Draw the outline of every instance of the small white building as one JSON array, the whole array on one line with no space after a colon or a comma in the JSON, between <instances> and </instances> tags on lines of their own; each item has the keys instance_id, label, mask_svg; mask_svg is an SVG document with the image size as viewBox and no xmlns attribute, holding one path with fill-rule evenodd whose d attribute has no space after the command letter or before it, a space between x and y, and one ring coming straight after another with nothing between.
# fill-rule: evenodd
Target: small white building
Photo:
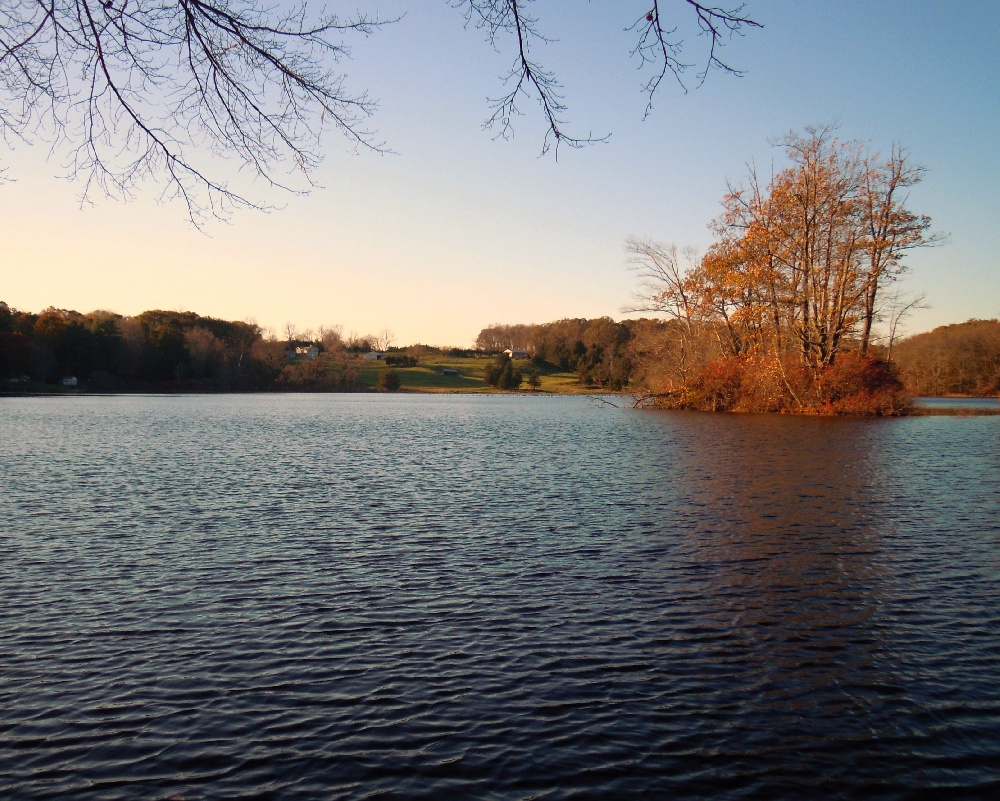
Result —
<instances>
[{"instance_id":1,"label":"small white building","mask_svg":"<svg viewBox=\"0 0 1000 801\"><path fill-rule=\"evenodd\" d=\"M372 361L383 360L385 355L383 352L375 351L370 351L364 355L364 359L368 361Z\"/></svg>"},{"instance_id":2,"label":"small white building","mask_svg":"<svg viewBox=\"0 0 1000 801\"><path fill-rule=\"evenodd\" d=\"M526 351L517 349L506 349L503 353L512 359L524 359L528 358L528 354Z\"/></svg>"},{"instance_id":3,"label":"small white building","mask_svg":"<svg viewBox=\"0 0 1000 801\"><path fill-rule=\"evenodd\" d=\"M63 377L60 381L60 386L70 387L74 387L78 386L78 381L77 377L73 376Z\"/></svg>"},{"instance_id":4,"label":"small white building","mask_svg":"<svg viewBox=\"0 0 1000 801\"><path fill-rule=\"evenodd\" d=\"M309 346L297 346L295 349L295 354L298 359L307 359L312 360L318 358L319 354L319 348L313 344Z\"/></svg>"}]
</instances>

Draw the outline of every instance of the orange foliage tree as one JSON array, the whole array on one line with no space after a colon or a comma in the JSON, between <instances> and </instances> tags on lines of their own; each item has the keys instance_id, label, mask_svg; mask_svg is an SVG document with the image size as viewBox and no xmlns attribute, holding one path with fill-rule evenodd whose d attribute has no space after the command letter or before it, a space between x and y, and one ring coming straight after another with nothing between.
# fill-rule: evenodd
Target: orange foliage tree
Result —
<instances>
[{"instance_id":1,"label":"orange foliage tree","mask_svg":"<svg viewBox=\"0 0 1000 801\"><path fill-rule=\"evenodd\" d=\"M723 213L711 224L717 239L702 259L688 258L687 267L681 267L675 249L647 242L629 242L632 264L644 283L640 303L631 310L662 312L677 322L678 347L699 355L699 364L684 363L685 373L674 378L684 389L672 397L688 397L698 382L720 388L720 370L732 372L724 393L712 392L707 407L724 408L756 407L738 387L737 373L758 392L762 381L778 380L783 399L768 391L765 408L830 408L823 380L847 346L867 365L857 391L871 394L873 380L884 390L899 391L891 372L870 367L869 350L886 287L899 279L905 269L903 257L910 249L935 243L940 237L930 232L930 219L906 209L906 190L920 181L924 172L901 147L894 146L887 160L867 152L861 142L840 142L829 128L809 127L804 134L792 132L782 140L790 164L764 184L753 168L742 185L730 187L723 200ZM844 397L844 376L837 374L838 397ZM895 408L893 403L878 403L880 410ZM810 379L803 385L802 369ZM734 359L743 360L738 371Z\"/></svg>"}]
</instances>

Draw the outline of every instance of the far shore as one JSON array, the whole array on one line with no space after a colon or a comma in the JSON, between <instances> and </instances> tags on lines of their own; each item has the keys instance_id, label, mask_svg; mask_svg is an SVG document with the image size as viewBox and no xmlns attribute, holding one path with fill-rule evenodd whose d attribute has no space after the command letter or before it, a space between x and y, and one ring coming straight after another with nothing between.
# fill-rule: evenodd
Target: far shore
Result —
<instances>
[{"instance_id":1,"label":"far shore","mask_svg":"<svg viewBox=\"0 0 1000 801\"><path fill-rule=\"evenodd\" d=\"M489 386L454 388L419 386L405 386L394 392L384 392L369 388L354 392L278 390L267 391L251 390L242 391L201 388L188 385L171 388L161 386L153 388L103 392L34 383L23 390L0 389L0 398L33 398L84 397L215 395L322 395L326 394L349 395L421 394L442 395L510 395L534 397L577 396L632 396L627 392L614 392L565 382L555 387L539 389L498 390ZM920 396L929 400L998 401L997 407L935 405L929 406L913 405L907 416L1000 416L1000 397L950 394L939 396Z\"/></svg>"}]
</instances>

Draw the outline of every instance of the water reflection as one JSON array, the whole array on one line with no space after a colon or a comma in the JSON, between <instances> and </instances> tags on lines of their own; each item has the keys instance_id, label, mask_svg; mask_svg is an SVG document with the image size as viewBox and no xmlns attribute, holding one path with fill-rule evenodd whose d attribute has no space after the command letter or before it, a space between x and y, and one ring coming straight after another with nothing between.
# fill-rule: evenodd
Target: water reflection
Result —
<instances>
[{"instance_id":1,"label":"water reflection","mask_svg":"<svg viewBox=\"0 0 1000 801\"><path fill-rule=\"evenodd\" d=\"M703 631L703 639L724 644L728 675L718 677L738 685L744 704L737 733L725 735L732 748L750 753L800 748L833 735L854 741L890 725L891 711L879 700L889 693L895 671L888 661L878 622L885 577L879 558L882 539L892 534L893 523L881 514L885 478L875 454L881 446L880 421L734 416L661 415L670 442L660 456L672 462L671 477L680 504L695 510L675 533L690 541L682 556L700 591L699 620L691 622Z\"/></svg>"}]
</instances>

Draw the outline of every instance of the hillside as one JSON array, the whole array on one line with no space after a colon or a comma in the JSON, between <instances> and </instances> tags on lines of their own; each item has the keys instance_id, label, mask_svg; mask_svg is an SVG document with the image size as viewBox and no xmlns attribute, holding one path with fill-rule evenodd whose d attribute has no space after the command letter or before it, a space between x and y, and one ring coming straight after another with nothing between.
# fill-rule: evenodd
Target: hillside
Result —
<instances>
[{"instance_id":1,"label":"hillside","mask_svg":"<svg viewBox=\"0 0 1000 801\"><path fill-rule=\"evenodd\" d=\"M994 319L981 320L973 319L966 322L943 326L928 332L910 337L895 344L892 354L908 391L914 395L972 395L977 396L1000 395L1000 320Z\"/></svg>"}]
</instances>

